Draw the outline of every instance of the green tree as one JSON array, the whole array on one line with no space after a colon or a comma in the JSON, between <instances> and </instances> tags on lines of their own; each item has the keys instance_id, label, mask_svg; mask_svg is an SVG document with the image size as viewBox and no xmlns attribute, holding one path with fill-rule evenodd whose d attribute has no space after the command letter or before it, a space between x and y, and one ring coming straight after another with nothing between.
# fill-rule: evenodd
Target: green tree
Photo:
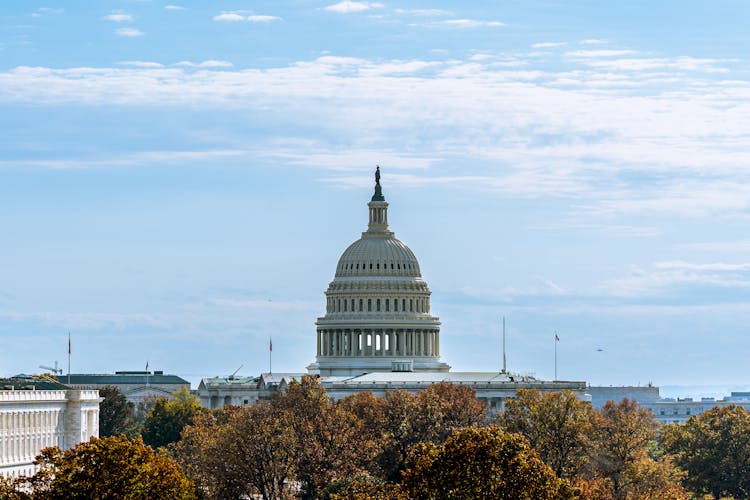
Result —
<instances>
[{"instance_id":1,"label":"green tree","mask_svg":"<svg viewBox=\"0 0 750 500\"><path fill-rule=\"evenodd\" d=\"M739 406L732 405L722 408L716 407L699 415L691 417L686 423L667 426L663 431L661 441L666 451L674 456L676 464L688 473L685 482L688 487L699 493L709 493L718 498L729 495L739 498L750 498L750 412Z\"/></svg>"},{"instance_id":2,"label":"green tree","mask_svg":"<svg viewBox=\"0 0 750 500\"><path fill-rule=\"evenodd\" d=\"M463 499L554 500L573 498L573 490L567 481L557 478L549 466L544 464L521 435L504 432L499 426L471 427L458 430L442 444L422 443L413 448L410 460L411 466L403 474L403 487L410 499Z\"/></svg>"},{"instance_id":3,"label":"green tree","mask_svg":"<svg viewBox=\"0 0 750 500\"><path fill-rule=\"evenodd\" d=\"M134 407L133 403L127 401L125 395L121 393L117 387L113 386L106 386L99 390L100 395L103 399L100 404L99 421L99 433L101 437L117 435L121 434L132 435L136 434L134 418Z\"/></svg>"},{"instance_id":4,"label":"green tree","mask_svg":"<svg viewBox=\"0 0 750 500\"><path fill-rule=\"evenodd\" d=\"M180 435L185 426L192 424L197 415L209 411L202 407L195 396L191 394L185 387L174 393L174 397L171 401L165 398L159 398L147 414L143 424L142 435L145 443L156 448L165 446L180 439Z\"/></svg>"},{"instance_id":5,"label":"green tree","mask_svg":"<svg viewBox=\"0 0 750 500\"><path fill-rule=\"evenodd\" d=\"M516 392L516 397L506 403L505 412L498 417L498 423L508 431L522 434L542 459L546 463L554 470L558 477L571 479L579 475L587 463L593 429L592 422L594 412L590 403L579 400L573 391L545 392L521 389Z\"/></svg>"},{"instance_id":6,"label":"green tree","mask_svg":"<svg viewBox=\"0 0 750 500\"><path fill-rule=\"evenodd\" d=\"M142 499L167 498L181 500L191 500L196 498L194 485L184 474L173 460L156 453L139 438L131 439L123 435L103 438L94 438L69 450L63 451L56 447L43 449L35 462L40 468L34 476L16 481L15 489L35 500L72 499Z\"/></svg>"}]
</instances>

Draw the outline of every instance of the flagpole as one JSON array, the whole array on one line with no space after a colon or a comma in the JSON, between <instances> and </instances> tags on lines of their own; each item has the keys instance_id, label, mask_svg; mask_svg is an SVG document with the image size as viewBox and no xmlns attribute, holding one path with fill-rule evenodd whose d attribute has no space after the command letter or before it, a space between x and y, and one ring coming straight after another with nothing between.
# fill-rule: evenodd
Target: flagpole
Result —
<instances>
[{"instance_id":1,"label":"flagpole","mask_svg":"<svg viewBox=\"0 0 750 500\"><path fill-rule=\"evenodd\" d=\"M554 353L554 369L555 375L554 380L557 381L558 377L558 373L557 352L557 345L559 341L559 337L557 333L557 331L555 331L554 346L555 346Z\"/></svg>"},{"instance_id":2,"label":"flagpole","mask_svg":"<svg viewBox=\"0 0 750 500\"><path fill-rule=\"evenodd\" d=\"M67 384L70 385L70 376L71 368L70 370L71 364L71 341L70 332L68 332L68 363L67 380Z\"/></svg>"},{"instance_id":3,"label":"flagpole","mask_svg":"<svg viewBox=\"0 0 750 500\"><path fill-rule=\"evenodd\" d=\"M502 338L503 360L503 368L502 373L506 373L507 366L506 359L506 339L505 318L503 315L502 322Z\"/></svg>"}]
</instances>

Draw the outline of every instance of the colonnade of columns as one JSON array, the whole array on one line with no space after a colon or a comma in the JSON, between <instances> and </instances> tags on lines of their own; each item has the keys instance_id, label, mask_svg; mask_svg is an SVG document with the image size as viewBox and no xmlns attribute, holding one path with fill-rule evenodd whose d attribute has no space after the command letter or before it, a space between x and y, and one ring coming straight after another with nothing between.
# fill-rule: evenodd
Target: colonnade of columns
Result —
<instances>
[{"instance_id":1,"label":"colonnade of columns","mask_svg":"<svg viewBox=\"0 0 750 500\"><path fill-rule=\"evenodd\" d=\"M420 356L435 357L439 356L439 331L422 329L320 329L317 333L317 356Z\"/></svg>"},{"instance_id":2,"label":"colonnade of columns","mask_svg":"<svg viewBox=\"0 0 750 500\"><path fill-rule=\"evenodd\" d=\"M62 410L20 410L18 411L6 411L0 412L0 466L28 463L32 462L41 449L52 446L57 446L64 448L64 435L61 424Z\"/></svg>"}]
</instances>

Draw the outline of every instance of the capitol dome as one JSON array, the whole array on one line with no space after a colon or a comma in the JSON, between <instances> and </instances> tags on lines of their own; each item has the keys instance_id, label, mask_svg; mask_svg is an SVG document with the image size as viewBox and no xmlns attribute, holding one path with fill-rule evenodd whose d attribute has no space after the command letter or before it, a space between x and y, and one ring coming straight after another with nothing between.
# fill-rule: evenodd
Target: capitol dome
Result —
<instances>
[{"instance_id":1,"label":"capitol dome","mask_svg":"<svg viewBox=\"0 0 750 500\"><path fill-rule=\"evenodd\" d=\"M382 195L379 167L376 171L375 193L368 204L369 221L367 230L343 252L338 262L333 280L326 291L326 315L317 320L317 361L308 367L311 372L329 376L359 375L363 373L389 371L448 371L449 366L439 360L439 319L430 314L430 291L421 275L419 264L413 252L388 229L387 209L388 204Z\"/></svg>"}]
</instances>

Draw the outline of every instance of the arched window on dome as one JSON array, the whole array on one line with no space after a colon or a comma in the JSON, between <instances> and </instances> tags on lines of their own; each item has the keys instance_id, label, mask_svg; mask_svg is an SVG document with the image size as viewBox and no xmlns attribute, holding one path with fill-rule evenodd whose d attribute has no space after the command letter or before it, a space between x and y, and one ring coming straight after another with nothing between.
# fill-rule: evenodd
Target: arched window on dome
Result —
<instances>
[{"instance_id":1,"label":"arched window on dome","mask_svg":"<svg viewBox=\"0 0 750 500\"><path fill-rule=\"evenodd\" d=\"M394 299L394 311L397 312L398 312L398 299Z\"/></svg>"},{"instance_id":2,"label":"arched window on dome","mask_svg":"<svg viewBox=\"0 0 750 500\"><path fill-rule=\"evenodd\" d=\"M406 312L406 300L404 297L402 300L402 311Z\"/></svg>"},{"instance_id":3,"label":"arched window on dome","mask_svg":"<svg viewBox=\"0 0 750 500\"><path fill-rule=\"evenodd\" d=\"M343 304L344 308L344 312L347 312L347 302L345 298Z\"/></svg>"},{"instance_id":4,"label":"arched window on dome","mask_svg":"<svg viewBox=\"0 0 750 500\"><path fill-rule=\"evenodd\" d=\"M359 263L356 264L356 269L359 270Z\"/></svg>"},{"instance_id":5,"label":"arched window on dome","mask_svg":"<svg viewBox=\"0 0 750 500\"><path fill-rule=\"evenodd\" d=\"M351 305L350 309L353 313L355 310L355 301L352 297L351 301Z\"/></svg>"},{"instance_id":6,"label":"arched window on dome","mask_svg":"<svg viewBox=\"0 0 750 500\"><path fill-rule=\"evenodd\" d=\"M371 262L369 265L369 269L372 270L373 266L373 265Z\"/></svg>"},{"instance_id":7,"label":"arched window on dome","mask_svg":"<svg viewBox=\"0 0 750 500\"><path fill-rule=\"evenodd\" d=\"M379 271L380 267L380 263L377 263L376 265L376 269L378 269Z\"/></svg>"},{"instance_id":8,"label":"arched window on dome","mask_svg":"<svg viewBox=\"0 0 750 500\"><path fill-rule=\"evenodd\" d=\"M389 300L387 297L385 300L385 311L388 312L390 311L390 307Z\"/></svg>"},{"instance_id":9,"label":"arched window on dome","mask_svg":"<svg viewBox=\"0 0 750 500\"><path fill-rule=\"evenodd\" d=\"M397 269L400 270L401 268L400 263L397 263Z\"/></svg>"},{"instance_id":10,"label":"arched window on dome","mask_svg":"<svg viewBox=\"0 0 750 500\"><path fill-rule=\"evenodd\" d=\"M414 308L413 299L410 298L409 301L409 308L410 312L414 312Z\"/></svg>"},{"instance_id":11,"label":"arched window on dome","mask_svg":"<svg viewBox=\"0 0 750 500\"><path fill-rule=\"evenodd\" d=\"M372 310L372 299L369 299L368 297L368 312L371 312Z\"/></svg>"},{"instance_id":12,"label":"arched window on dome","mask_svg":"<svg viewBox=\"0 0 750 500\"><path fill-rule=\"evenodd\" d=\"M377 299L376 300L376 309L379 313L381 310L381 299L379 298Z\"/></svg>"},{"instance_id":13,"label":"arched window on dome","mask_svg":"<svg viewBox=\"0 0 750 500\"><path fill-rule=\"evenodd\" d=\"M390 265L391 270L395 269L394 268L394 264L392 262Z\"/></svg>"},{"instance_id":14,"label":"arched window on dome","mask_svg":"<svg viewBox=\"0 0 750 500\"><path fill-rule=\"evenodd\" d=\"M359 301L359 311L362 312L363 310L363 299L360 298Z\"/></svg>"},{"instance_id":15,"label":"arched window on dome","mask_svg":"<svg viewBox=\"0 0 750 500\"><path fill-rule=\"evenodd\" d=\"M339 299L337 299L336 312L340 312L341 310L341 300Z\"/></svg>"}]
</instances>

